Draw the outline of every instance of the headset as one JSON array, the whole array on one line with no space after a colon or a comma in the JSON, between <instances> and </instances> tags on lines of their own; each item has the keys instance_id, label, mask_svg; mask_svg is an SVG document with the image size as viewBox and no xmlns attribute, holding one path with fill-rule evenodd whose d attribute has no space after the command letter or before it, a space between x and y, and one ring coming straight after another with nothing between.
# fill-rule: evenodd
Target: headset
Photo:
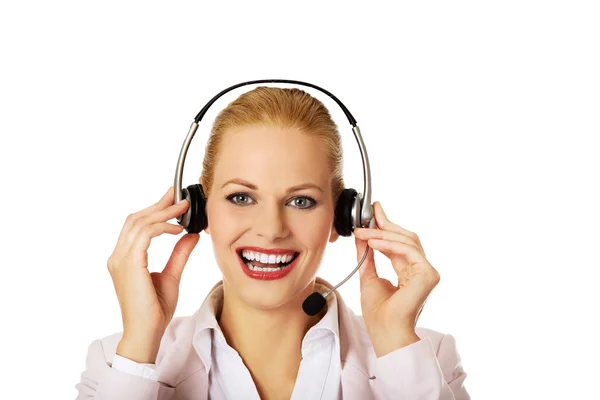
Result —
<instances>
[{"instance_id":1,"label":"headset","mask_svg":"<svg viewBox=\"0 0 600 400\"><path fill-rule=\"evenodd\" d=\"M182 179L185 160L191 142L198 128L198 124L212 104L223 95L241 86L265 83L283 83L310 87L318 90L328 95L340 106L351 124L353 133L358 144L362 160L363 172L363 193L359 193L354 189L345 187L337 201L334 214L334 227L340 236L350 237L356 227L363 227L376 228L371 201L371 180L369 158L357 122L350 112L339 99L326 90L313 84L301 81L282 79L264 79L242 82L225 89L212 98L201 110L196 116L185 139L180 152L177 163L174 182L174 189L175 193L174 204L184 199L188 200L189 206L185 213L177 218L177 222L189 233L199 233L207 227L208 221L206 210L206 197L201 184L194 184L182 189ZM326 304L326 297L349 279L360 267L366 258L369 248L367 244L363 257L357 266L344 280L324 294L316 292L307 297L302 306L305 313L310 316L316 315Z\"/></svg>"}]
</instances>

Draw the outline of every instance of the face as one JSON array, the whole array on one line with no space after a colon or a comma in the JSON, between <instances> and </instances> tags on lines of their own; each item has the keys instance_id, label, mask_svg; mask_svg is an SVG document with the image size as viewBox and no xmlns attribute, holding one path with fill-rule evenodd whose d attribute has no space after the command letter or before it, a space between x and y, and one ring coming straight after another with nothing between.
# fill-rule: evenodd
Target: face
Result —
<instances>
[{"instance_id":1,"label":"face","mask_svg":"<svg viewBox=\"0 0 600 400\"><path fill-rule=\"evenodd\" d=\"M207 233L211 236L216 260L222 272L225 287L247 304L263 309L276 308L311 293L311 285L315 278L327 243L337 241L338 235L333 225L334 213L329 168L321 140L304 134L295 129L272 126L249 126L227 132L224 136L214 173L213 185L206 205L208 221ZM283 278L268 280L251 278L243 269L238 253L240 247L257 247L269 250L276 249L291 249L299 253L289 272ZM288 192L289 188L310 183L315 186ZM242 180L256 188L249 188L240 182L230 183L235 179Z\"/></svg>"}]
</instances>

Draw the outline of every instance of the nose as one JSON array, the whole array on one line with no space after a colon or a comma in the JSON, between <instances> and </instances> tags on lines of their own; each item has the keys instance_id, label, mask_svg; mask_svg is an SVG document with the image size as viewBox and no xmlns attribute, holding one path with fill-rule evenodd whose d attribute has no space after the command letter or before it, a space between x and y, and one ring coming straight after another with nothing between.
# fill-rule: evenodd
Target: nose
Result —
<instances>
[{"instance_id":1,"label":"nose","mask_svg":"<svg viewBox=\"0 0 600 400\"><path fill-rule=\"evenodd\" d=\"M268 205L263 207L265 208L258 216L256 223L258 234L266 239L271 243L277 241L277 239L287 237L289 234L289 228L285 220L285 216L282 209L277 205Z\"/></svg>"}]
</instances>

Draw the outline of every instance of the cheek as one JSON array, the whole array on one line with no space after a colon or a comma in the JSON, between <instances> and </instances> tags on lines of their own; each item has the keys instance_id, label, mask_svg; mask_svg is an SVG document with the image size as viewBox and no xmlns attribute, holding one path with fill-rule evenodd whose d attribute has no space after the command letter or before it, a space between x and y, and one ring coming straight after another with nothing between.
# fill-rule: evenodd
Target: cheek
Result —
<instances>
[{"instance_id":1,"label":"cheek","mask_svg":"<svg viewBox=\"0 0 600 400\"><path fill-rule=\"evenodd\" d=\"M243 229L243 224L237 216L226 208L219 205L215 206L214 204L210 206L207 205L207 212L209 223L211 236L214 243L219 244L226 244L234 239L236 235Z\"/></svg>"},{"instance_id":2,"label":"cheek","mask_svg":"<svg viewBox=\"0 0 600 400\"><path fill-rule=\"evenodd\" d=\"M240 234L243 230L243 224L237 219L230 216L224 215L216 219L216 223L211 225L211 235L215 240L224 241L230 240L234 240L235 236Z\"/></svg>"},{"instance_id":3,"label":"cheek","mask_svg":"<svg viewBox=\"0 0 600 400\"><path fill-rule=\"evenodd\" d=\"M293 235L300 239L305 246L309 248L315 248L324 247L327 243L330 236L333 219L333 214L331 217L331 222L329 215L321 215L308 218L301 218L294 222Z\"/></svg>"}]
</instances>

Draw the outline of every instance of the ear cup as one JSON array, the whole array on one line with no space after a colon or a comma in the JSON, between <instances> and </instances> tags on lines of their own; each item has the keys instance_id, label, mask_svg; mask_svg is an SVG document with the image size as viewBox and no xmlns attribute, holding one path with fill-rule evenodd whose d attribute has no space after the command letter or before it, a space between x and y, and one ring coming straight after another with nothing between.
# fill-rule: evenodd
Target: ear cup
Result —
<instances>
[{"instance_id":1,"label":"ear cup","mask_svg":"<svg viewBox=\"0 0 600 400\"><path fill-rule=\"evenodd\" d=\"M190 201L190 205L185 214L190 213L189 224L186 228L187 233L199 233L207 227L208 223L206 212L206 197L201 184L195 184L187 187L186 189L189 195L188 200Z\"/></svg>"},{"instance_id":2,"label":"ear cup","mask_svg":"<svg viewBox=\"0 0 600 400\"><path fill-rule=\"evenodd\" d=\"M352 211L355 206L355 200L357 196L357 190L351 189L344 189L338 199L335 210L334 219L334 226L339 235L344 236L351 236L353 229L353 222Z\"/></svg>"}]
</instances>

